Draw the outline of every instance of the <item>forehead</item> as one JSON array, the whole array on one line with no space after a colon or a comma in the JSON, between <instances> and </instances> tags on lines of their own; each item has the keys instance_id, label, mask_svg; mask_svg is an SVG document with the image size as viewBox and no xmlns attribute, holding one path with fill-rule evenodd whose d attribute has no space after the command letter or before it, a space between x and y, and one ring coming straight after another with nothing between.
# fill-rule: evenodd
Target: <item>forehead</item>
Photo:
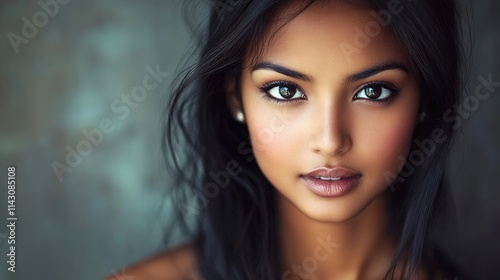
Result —
<instances>
[{"instance_id":1,"label":"forehead","mask_svg":"<svg viewBox=\"0 0 500 280\"><path fill-rule=\"evenodd\" d=\"M390 61L396 61L402 63L409 64L405 50L383 21L377 15L377 11L366 5L349 3L342 1L323 1L323 3L314 3L294 18L287 21L286 17L296 11L297 7L292 4L285 6L278 14L277 20L270 26L261 43L264 48L257 58L252 52L247 54L247 66L255 62L269 61L286 65L292 67L296 65L301 69L315 75L318 70L335 69L340 72L353 72L365 67Z\"/></svg>"}]
</instances>

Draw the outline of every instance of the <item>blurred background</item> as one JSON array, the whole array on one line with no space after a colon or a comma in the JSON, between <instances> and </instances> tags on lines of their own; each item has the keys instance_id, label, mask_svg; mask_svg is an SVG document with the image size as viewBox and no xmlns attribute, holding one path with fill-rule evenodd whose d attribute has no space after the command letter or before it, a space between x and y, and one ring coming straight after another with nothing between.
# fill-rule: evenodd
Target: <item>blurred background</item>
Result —
<instances>
[{"instance_id":1,"label":"blurred background","mask_svg":"<svg viewBox=\"0 0 500 280\"><path fill-rule=\"evenodd\" d=\"M164 201L168 180L160 151L161 115L168 88L174 77L180 60L191 43L189 30L182 18L182 1L57 0L23 1L0 2L0 58L0 179L1 184L0 205L0 279L102 279L104 275L121 273L122 267L183 241L182 236L175 237L176 242L163 245L162 241L171 206ZM453 197L457 206L459 230L458 250L449 252L477 279L489 279L493 275L499 275L500 255L500 203L500 184L497 177L500 170L500 85L492 87L491 96L463 119L460 135L450 158L450 177L453 183ZM468 87L472 91L489 79L500 83L500 2L493 0L475 1L472 17L472 62ZM16 166L16 273L7 271L7 187L7 166Z\"/></svg>"}]
</instances>

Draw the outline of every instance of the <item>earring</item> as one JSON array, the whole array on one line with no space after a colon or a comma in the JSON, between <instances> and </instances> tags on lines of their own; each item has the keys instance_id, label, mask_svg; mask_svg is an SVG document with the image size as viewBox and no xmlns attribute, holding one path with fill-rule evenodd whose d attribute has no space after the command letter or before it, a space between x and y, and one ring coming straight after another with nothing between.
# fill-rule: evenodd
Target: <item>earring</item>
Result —
<instances>
[{"instance_id":1,"label":"earring","mask_svg":"<svg viewBox=\"0 0 500 280\"><path fill-rule=\"evenodd\" d=\"M241 108L237 109L235 117L235 118L238 122L243 123L245 122L245 117L243 112Z\"/></svg>"},{"instance_id":2,"label":"earring","mask_svg":"<svg viewBox=\"0 0 500 280\"><path fill-rule=\"evenodd\" d=\"M427 120L427 116L426 112L421 112L423 113L420 113L419 117L418 115L417 123L422 123L426 121Z\"/></svg>"}]
</instances>

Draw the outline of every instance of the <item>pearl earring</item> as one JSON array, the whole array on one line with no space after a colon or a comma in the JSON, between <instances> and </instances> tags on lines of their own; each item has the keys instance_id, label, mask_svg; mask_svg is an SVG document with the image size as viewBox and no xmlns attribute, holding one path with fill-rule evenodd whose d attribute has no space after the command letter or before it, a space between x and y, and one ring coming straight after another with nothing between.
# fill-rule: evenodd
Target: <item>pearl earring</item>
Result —
<instances>
[{"instance_id":1,"label":"pearl earring","mask_svg":"<svg viewBox=\"0 0 500 280\"><path fill-rule=\"evenodd\" d=\"M427 114L424 112L422 112L418 117L417 123L418 121L418 123L422 123L426 121L427 119Z\"/></svg>"},{"instance_id":2,"label":"pearl earring","mask_svg":"<svg viewBox=\"0 0 500 280\"><path fill-rule=\"evenodd\" d=\"M245 122L245 117L243 112L240 107L239 109L237 109L235 116L235 118L238 122L243 123Z\"/></svg>"}]
</instances>

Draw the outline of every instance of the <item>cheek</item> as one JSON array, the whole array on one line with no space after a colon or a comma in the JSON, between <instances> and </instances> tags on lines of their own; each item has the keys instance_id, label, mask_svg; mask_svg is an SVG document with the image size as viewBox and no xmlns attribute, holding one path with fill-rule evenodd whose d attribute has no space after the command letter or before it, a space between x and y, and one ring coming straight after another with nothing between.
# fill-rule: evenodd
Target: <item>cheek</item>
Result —
<instances>
[{"instance_id":1,"label":"cheek","mask_svg":"<svg viewBox=\"0 0 500 280\"><path fill-rule=\"evenodd\" d=\"M369 126L365 126L359 131L363 131L358 139L357 138L360 151L364 155L365 162L367 163L366 168L371 171L379 178L388 172L397 174L409 151L412 139L416 112L416 108L407 108L406 111L396 110L394 112L385 114L376 118L377 122L372 122Z\"/></svg>"},{"instance_id":2,"label":"cheek","mask_svg":"<svg viewBox=\"0 0 500 280\"><path fill-rule=\"evenodd\" d=\"M258 106L247 109L247 124L249 131L254 154L258 163L262 170L267 176L272 174L266 174L268 170L278 168L291 157L291 153L289 151L293 150L293 144L288 136L290 129L272 110L267 110L262 106Z\"/></svg>"},{"instance_id":3,"label":"cheek","mask_svg":"<svg viewBox=\"0 0 500 280\"><path fill-rule=\"evenodd\" d=\"M297 162L297 152L303 149L303 145L297 138L297 132L302 130L294 120L290 116L290 108L286 108L267 104L270 102L258 97L243 96L247 126L249 131L254 154L257 162L264 175L275 185L280 185L286 177L282 175L293 170L293 162Z\"/></svg>"}]
</instances>

